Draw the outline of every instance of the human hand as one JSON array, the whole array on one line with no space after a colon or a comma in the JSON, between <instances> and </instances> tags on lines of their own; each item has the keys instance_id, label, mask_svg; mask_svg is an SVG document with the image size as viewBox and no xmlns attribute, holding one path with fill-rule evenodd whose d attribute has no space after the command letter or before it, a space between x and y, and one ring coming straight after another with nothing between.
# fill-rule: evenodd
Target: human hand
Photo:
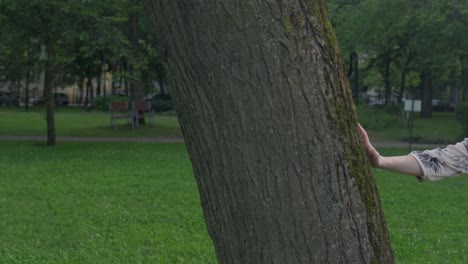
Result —
<instances>
[{"instance_id":1,"label":"human hand","mask_svg":"<svg viewBox=\"0 0 468 264\"><path fill-rule=\"evenodd\" d=\"M358 124L360 132L364 142L364 148L367 156L370 162L373 167L379 167L382 161L382 157L381 157L379 152L373 147L366 132L360 124Z\"/></svg>"}]
</instances>

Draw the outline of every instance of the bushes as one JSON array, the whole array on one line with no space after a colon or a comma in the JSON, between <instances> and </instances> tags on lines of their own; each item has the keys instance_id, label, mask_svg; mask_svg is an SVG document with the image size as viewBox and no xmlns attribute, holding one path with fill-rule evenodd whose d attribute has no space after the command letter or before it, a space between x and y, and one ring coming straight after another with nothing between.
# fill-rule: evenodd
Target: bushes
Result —
<instances>
[{"instance_id":1,"label":"bushes","mask_svg":"<svg viewBox=\"0 0 468 264\"><path fill-rule=\"evenodd\" d=\"M163 112L168 111L173 109L173 105L172 100L170 95L162 95L158 94L151 99L151 104L155 112Z\"/></svg>"},{"instance_id":2,"label":"bushes","mask_svg":"<svg viewBox=\"0 0 468 264\"><path fill-rule=\"evenodd\" d=\"M362 104L357 106L358 119L361 124L368 129L378 131L384 130L386 128L404 125L404 121L400 118L401 114L401 109L399 105L395 104L388 105L384 106L369 106Z\"/></svg>"},{"instance_id":3,"label":"bushes","mask_svg":"<svg viewBox=\"0 0 468 264\"><path fill-rule=\"evenodd\" d=\"M94 109L99 110L105 111L109 111L109 108L110 102L124 101L128 102L129 100L129 98L125 96L106 96L105 98L101 96L98 96L93 99L93 105Z\"/></svg>"},{"instance_id":4,"label":"bushes","mask_svg":"<svg viewBox=\"0 0 468 264\"><path fill-rule=\"evenodd\" d=\"M463 132L463 136L466 137L468 136L468 102L463 102L465 103L462 103L457 107L456 116L457 119L460 123L462 127Z\"/></svg>"}]
</instances>

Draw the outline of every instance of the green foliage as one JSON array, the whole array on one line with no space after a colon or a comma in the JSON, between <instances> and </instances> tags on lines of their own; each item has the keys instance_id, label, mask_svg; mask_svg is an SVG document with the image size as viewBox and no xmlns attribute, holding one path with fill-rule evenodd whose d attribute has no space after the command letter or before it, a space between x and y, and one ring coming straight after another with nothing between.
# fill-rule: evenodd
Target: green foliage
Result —
<instances>
[{"instance_id":1,"label":"green foliage","mask_svg":"<svg viewBox=\"0 0 468 264\"><path fill-rule=\"evenodd\" d=\"M52 66L55 86L60 86L102 76L104 71L112 72L115 78L123 77L130 83L140 81L142 85L133 85L134 89L146 86L155 80L163 80L165 76L159 55L150 36L148 22L144 17L144 10L138 1L111 0L95 1L65 1L53 0L49 1L9 0L0 0L0 74L9 81L24 78L26 71L41 71L39 59L40 45L47 45L49 50L48 61Z\"/></svg>"},{"instance_id":2,"label":"green foliage","mask_svg":"<svg viewBox=\"0 0 468 264\"><path fill-rule=\"evenodd\" d=\"M95 109L105 111L109 111L109 106L111 102L115 102L122 101L129 102L130 100L130 98L126 96L105 96L107 97L102 96L98 96L93 99L93 104Z\"/></svg>"},{"instance_id":3,"label":"green foliage","mask_svg":"<svg viewBox=\"0 0 468 264\"><path fill-rule=\"evenodd\" d=\"M385 80L389 80L389 87L401 87L402 74L406 74L405 87L419 85L419 74L424 70L432 70L434 86L447 86L450 78L460 82L463 77L461 62L468 52L468 24L464 23L468 18L468 4L467 0L445 1L432 0L428 1L412 0L384 0L376 1L372 0L354 1L328 0L331 16L343 54L349 54L355 52L359 54L361 70L360 74L361 82L368 86L378 88L383 87ZM386 71L388 65L390 70Z\"/></svg>"},{"instance_id":4,"label":"green foliage","mask_svg":"<svg viewBox=\"0 0 468 264\"><path fill-rule=\"evenodd\" d=\"M157 112L164 112L169 111L173 109L173 105L171 96L169 95L163 95L157 94L159 95L154 96L151 101L151 104L153 108Z\"/></svg>"},{"instance_id":5,"label":"green foliage","mask_svg":"<svg viewBox=\"0 0 468 264\"><path fill-rule=\"evenodd\" d=\"M462 127L464 137L468 137L468 102L463 102L465 103L462 103L457 106L456 115L457 119Z\"/></svg>"}]
</instances>

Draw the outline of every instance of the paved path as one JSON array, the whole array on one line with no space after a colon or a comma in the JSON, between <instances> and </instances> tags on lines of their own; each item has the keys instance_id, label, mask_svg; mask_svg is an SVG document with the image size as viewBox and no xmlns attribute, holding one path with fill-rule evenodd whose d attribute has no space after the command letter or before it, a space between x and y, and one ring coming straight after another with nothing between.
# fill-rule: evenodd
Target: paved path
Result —
<instances>
[{"instance_id":1,"label":"paved path","mask_svg":"<svg viewBox=\"0 0 468 264\"><path fill-rule=\"evenodd\" d=\"M66 141L89 142L129 142L152 143L167 143L184 142L184 138L139 138L117 137L88 137L66 136L57 136L57 141ZM375 147L392 148L408 148L408 142L390 141L376 140L372 142ZM0 135L0 140L23 140L30 141L28 140L46 141L46 136L26 136L4 135ZM427 144L416 143L412 144L412 149L417 148L430 149L440 147L445 147L447 144Z\"/></svg>"}]
</instances>

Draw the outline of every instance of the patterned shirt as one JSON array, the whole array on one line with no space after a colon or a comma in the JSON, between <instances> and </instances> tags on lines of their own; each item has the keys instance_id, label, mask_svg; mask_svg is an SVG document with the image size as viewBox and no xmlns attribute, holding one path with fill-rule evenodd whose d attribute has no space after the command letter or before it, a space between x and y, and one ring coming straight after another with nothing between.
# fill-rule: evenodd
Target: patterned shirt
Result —
<instances>
[{"instance_id":1,"label":"patterned shirt","mask_svg":"<svg viewBox=\"0 0 468 264\"><path fill-rule=\"evenodd\" d=\"M439 148L431 150L419 151L414 151L409 154L416 159L420 166L424 175L418 179L424 181L434 181L462 174L468 173L468 138L466 138L462 141L454 145L449 145L445 148L441 149Z\"/></svg>"}]
</instances>

